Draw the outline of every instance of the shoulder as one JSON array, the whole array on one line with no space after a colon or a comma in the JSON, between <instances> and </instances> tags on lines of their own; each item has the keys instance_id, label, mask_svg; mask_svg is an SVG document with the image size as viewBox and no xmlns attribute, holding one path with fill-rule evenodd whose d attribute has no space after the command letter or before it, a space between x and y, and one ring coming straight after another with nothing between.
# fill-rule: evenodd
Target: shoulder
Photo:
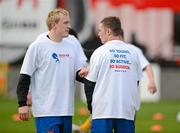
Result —
<instances>
[{"instance_id":1,"label":"shoulder","mask_svg":"<svg viewBox=\"0 0 180 133\"><path fill-rule=\"evenodd\" d=\"M91 59L95 59L98 60L96 59L101 58L101 55L102 57L105 52L105 48L106 50L105 45L103 45L101 46L94 50L94 51L91 56Z\"/></svg>"},{"instance_id":2,"label":"shoulder","mask_svg":"<svg viewBox=\"0 0 180 133\"><path fill-rule=\"evenodd\" d=\"M63 38L63 39L62 43L67 45L76 49L77 48L81 48L81 45L78 39L72 35L67 36L69 37Z\"/></svg>"},{"instance_id":3,"label":"shoulder","mask_svg":"<svg viewBox=\"0 0 180 133\"><path fill-rule=\"evenodd\" d=\"M105 45L101 45L101 46L94 50L93 54L103 53L100 51L102 51L105 49Z\"/></svg>"},{"instance_id":4,"label":"shoulder","mask_svg":"<svg viewBox=\"0 0 180 133\"><path fill-rule=\"evenodd\" d=\"M47 39L48 32L43 32L45 33L42 33L38 36L37 37L35 41L37 43L42 43L47 42L48 38Z\"/></svg>"},{"instance_id":5,"label":"shoulder","mask_svg":"<svg viewBox=\"0 0 180 133\"><path fill-rule=\"evenodd\" d=\"M45 33L39 34L37 37L29 46L30 49L35 49L42 46L42 44L45 44L43 43L47 41L47 37L46 37L48 33L46 31Z\"/></svg>"},{"instance_id":6,"label":"shoulder","mask_svg":"<svg viewBox=\"0 0 180 133\"><path fill-rule=\"evenodd\" d=\"M139 57L144 57L144 55L141 49L136 46L135 46L131 44L127 44L131 47L133 48L131 49L134 49L138 56Z\"/></svg>"},{"instance_id":7,"label":"shoulder","mask_svg":"<svg viewBox=\"0 0 180 133\"><path fill-rule=\"evenodd\" d=\"M63 41L70 42L72 43L70 44L77 44L78 43L79 45L79 40L75 37L72 35L67 36L69 37L63 38Z\"/></svg>"},{"instance_id":8,"label":"shoulder","mask_svg":"<svg viewBox=\"0 0 180 133\"><path fill-rule=\"evenodd\" d=\"M79 40L73 35L69 35L67 38L67 39L72 40Z\"/></svg>"},{"instance_id":9,"label":"shoulder","mask_svg":"<svg viewBox=\"0 0 180 133\"><path fill-rule=\"evenodd\" d=\"M136 51L136 52L141 53L143 51L141 49L136 46L132 44L128 44L129 46L130 47Z\"/></svg>"}]
</instances>

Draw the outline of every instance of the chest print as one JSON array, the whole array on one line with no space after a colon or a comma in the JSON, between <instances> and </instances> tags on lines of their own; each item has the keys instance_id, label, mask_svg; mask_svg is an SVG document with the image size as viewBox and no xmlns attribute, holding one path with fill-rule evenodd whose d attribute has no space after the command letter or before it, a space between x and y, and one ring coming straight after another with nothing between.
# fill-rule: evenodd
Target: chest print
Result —
<instances>
[{"instance_id":1,"label":"chest print","mask_svg":"<svg viewBox=\"0 0 180 133\"><path fill-rule=\"evenodd\" d=\"M51 56L52 58L56 63L60 63L61 60L65 59L69 59L70 58L70 54L68 53L60 53L58 54L54 52L54 54L53 52Z\"/></svg>"}]
</instances>

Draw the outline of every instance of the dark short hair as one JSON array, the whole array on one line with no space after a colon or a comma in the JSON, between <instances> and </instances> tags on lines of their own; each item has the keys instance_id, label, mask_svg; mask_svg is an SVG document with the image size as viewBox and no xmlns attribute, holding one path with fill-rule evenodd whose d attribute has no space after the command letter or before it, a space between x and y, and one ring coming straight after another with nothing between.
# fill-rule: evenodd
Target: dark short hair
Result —
<instances>
[{"instance_id":1,"label":"dark short hair","mask_svg":"<svg viewBox=\"0 0 180 133\"><path fill-rule=\"evenodd\" d=\"M122 28L120 31L120 35L121 35L123 39L124 37L124 32Z\"/></svg>"},{"instance_id":2,"label":"dark short hair","mask_svg":"<svg viewBox=\"0 0 180 133\"><path fill-rule=\"evenodd\" d=\"M118 36L122 34L121 31L122 33L121 23L119 18L115 16L108 16L110 17L105 17L101 22L103 25L104 26L111 29L113 35Z\"/></svg>"}]
</instances>

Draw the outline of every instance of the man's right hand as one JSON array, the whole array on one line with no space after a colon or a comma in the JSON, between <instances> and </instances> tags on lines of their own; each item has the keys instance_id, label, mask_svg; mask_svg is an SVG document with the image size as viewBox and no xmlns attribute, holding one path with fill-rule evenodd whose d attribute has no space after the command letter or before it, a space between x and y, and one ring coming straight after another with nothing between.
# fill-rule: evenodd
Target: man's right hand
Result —
<instances>
[{"instance_id":1,"label":"man's right hand","mask_svg":"<svg viewBox=\"0 0 180 133\"><path fill-rule=\"evenodd\" d=\"M156 85L154 81L150 81L148 84L148 89L151 94L155 94L157 91Z\"/></svg>"},{"instance_id":2,"label":"man's right hand","mask_svg":"<svg viewBox=\"0 0 180 133\"><path fill-rule=\"evenodd\" d=\"M88 75L89 69L90 68L84 67L82 68L81 69L79 73L79 76L82 77L86 77Z\"/></svg>"},{"instance_id":3,"label":"man's right hand","mask_svg":"<svg viewBox=\"0 0 180 133\"><path fill-rule=\"evenodd\" d=\"M24 121L28 121L29 117L29 107L27 106L21 106L23 107L19 107L18 110L19 114L19 118Z\"/></svg>"}]
</instances>

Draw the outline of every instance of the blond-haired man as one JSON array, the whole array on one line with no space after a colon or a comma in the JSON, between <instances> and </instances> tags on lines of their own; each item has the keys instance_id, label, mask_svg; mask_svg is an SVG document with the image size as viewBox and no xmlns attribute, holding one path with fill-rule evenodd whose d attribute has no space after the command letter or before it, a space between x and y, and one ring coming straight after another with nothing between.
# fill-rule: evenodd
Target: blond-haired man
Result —
<instances>
[{"instance_id":1,"label":"blond-haired man","mask_svg":"<svg viewBox=\"0 0 180 133\"><path fill-rule=\"evenodd\" d=\"M28 120L29 108L27 105L27 96L30 84L31 85L32 99L32 111L35 118L36 127L37 133L46 133L50 132L57 133L72 133L72 116L74 112L74 103L75 79L79 72L79 70L82 76L88 73L85 71L80 71L86 65L86 58L79 42L74 36L69 35L70 23L70 19L68 11L61 9L56 9L48 13L47 21L46 21L49 32L41 34L37 38L29 47L25 56L22 67L20 73L20 77L19 82L17 88L17 92L19 108L19 114L21 120Z\"/></svg>"}]
</instances>

